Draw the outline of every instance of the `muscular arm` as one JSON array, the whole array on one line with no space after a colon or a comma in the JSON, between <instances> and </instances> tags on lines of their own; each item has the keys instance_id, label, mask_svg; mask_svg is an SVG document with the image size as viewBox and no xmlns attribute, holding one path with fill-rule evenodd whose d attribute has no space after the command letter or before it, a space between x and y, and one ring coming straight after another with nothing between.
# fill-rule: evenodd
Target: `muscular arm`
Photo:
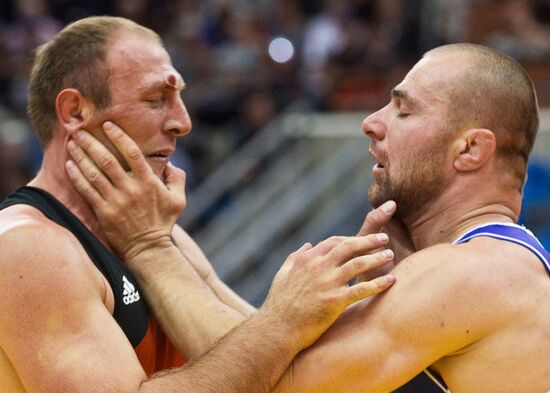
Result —
<instances>
[{"instance_id":1,"label":"muscular arm","mask_svg":"<svg viewBox=\"0 0 550 393\"><path fill-rule=\"evenodd\" d=\"M273 392L278 393L319 393L386 392L395 390L424 369L445 356L450 355L482 339L503 324L507 323L510 315L499 304L510 304L496 300L502 292L497 283L490 282L487 278L496 276L489 272L481 273L478 259L452 245L445 245L426 250L412 255L393 270L397 280L393 290L380 295L370 302L362 302L352 306L341 315L335 324L328 329L315 344L298 355Z\"/></svg>"},{"instance_id":2,"label":"muscular arm","mask_svg":"<svg viewBox=\"0 0 550 393\"><path fill-rule=\"evenodd\" d=\"M86 256L66 231L53 225L25 224L0 235L0 315L0 345L28 393L81 392L138 392L139 382L145 380L145 375L130 344L104 304L107 295L105 285L100 274Z\"/></svg>"},{"instance_id":3,"label":"muscular arm","mask_svg":"<svg viewBox=\"0 0 550 393\"><path fill-rule=\"evenodd\" d=\"M144 250L131 259L126 261L129 266L137 266L132 269L141 288L165 332L177 347L181 351L188 357L195 357L205 352L219 339L245 319L243 315L220 300L211 287L202 280L194 268L185 261L180 250L169 241L166 245Z\"/></svg>"},{"instance_id":4,"label":"muscular arm","mask_svg":"<svg viewBox=\"0 0 550 393\"><path fill-rule=\"evenodd\" d=\"M147 393L158 392L229 393L269 391L296 353L313 342L349 304L387 288L392 282L381 279L361 286L347 287L347 281L370 264L374 266L384 261L375 257L359 261L353 257L367 248L379 247L380 243L373 238L344 240L333 239L314 248L307 245L289 257L276 277L270 294L262 309L225 336L219 344L184 368L166 371L148 380L130 344L112 317L105 302L107 295L104 279L87 258L75 239L65 230L53 224L12 224L12 228L0 234L0 295L4 301L0 303L0 345L28 393L79 392ZM339 265L351 258L355 263ZM195 280L202 281L195 272Z\"/></svg>"},{"instance_id":5,"label":"muscular arm","mask_svg":"<svg viewBox=\"0 0 550 393\"><path fill-rule=\"evenodd\" d=\"M205 282L222 302L240 313L244 316L250 316L256 309L240 297L220 279L210 263L202 251L196 243L180 226L176 224L173 230L172 235L175 243L189 263L194 267Z\"/></svg>"}]
</instances>

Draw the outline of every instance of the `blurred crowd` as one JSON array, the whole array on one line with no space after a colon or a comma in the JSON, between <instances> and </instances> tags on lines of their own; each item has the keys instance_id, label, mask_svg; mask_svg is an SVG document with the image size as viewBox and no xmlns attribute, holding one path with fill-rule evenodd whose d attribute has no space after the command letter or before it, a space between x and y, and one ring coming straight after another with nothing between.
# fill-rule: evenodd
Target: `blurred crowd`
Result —
<instances>
[{"instance_id":1,"label":"blurred crowd","mask_svg":"<svg viewBox=\"0 0 550 393\"><path fill-rule=\"evenodd\" d=\"M0 5L0 198L28 180L36 171L40 162L40 151L25 116L27 78L34 48L48 40L67 23L91 15L109 14L127 17L153 29L162 36L176 68L181 72L188 86L182 95L194 122L194 132L182 140L175 162L188 171L190 189L199 182L232 151L264 127L283 111L368 111L384 104L390 88L421 53L440 44L464 41L483 43L505 51L525 64L537 82L541 104L550 107L550 1L544 0L167 0L3 0Z\"/></svg>"}]
</instances>

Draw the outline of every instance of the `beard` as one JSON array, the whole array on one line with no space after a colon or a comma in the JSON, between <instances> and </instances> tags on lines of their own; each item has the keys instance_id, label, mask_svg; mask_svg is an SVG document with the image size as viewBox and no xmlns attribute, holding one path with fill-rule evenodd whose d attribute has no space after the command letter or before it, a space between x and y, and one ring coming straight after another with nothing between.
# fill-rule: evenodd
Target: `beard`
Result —
<instances>
[{"instance_id":1,"label":"beard","mask_svg":"<svg viewBox=\"0 0 550 393\"><path fill-rule=\"evenodd\" d=\"M448 185L449 181L446 177L444 168L446 155L445 146L438 145L425 151L415 152L413 156L403 156L393 169L387 165L384 176L378 179L369 187L368 196L371 205L376 208L388 200L394 200L397 204L397 210L394 217L404 221L425 210L429 203L439 197Z\"/></svg>"}]
</instances>

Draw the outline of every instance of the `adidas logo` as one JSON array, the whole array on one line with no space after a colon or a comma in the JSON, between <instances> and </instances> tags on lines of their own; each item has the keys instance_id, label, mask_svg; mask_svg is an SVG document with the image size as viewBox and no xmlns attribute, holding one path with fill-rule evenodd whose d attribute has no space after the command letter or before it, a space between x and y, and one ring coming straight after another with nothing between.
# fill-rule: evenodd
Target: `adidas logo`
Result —
<instances>
[{"instance_id":1,"label":"adidas logo","mask_svg":"<svg viewBox=\"0 0 550 393\"><path fill-rule=\"evenodd\" d=\"M134 303L140 300L140 296L139 291L137 291L134 285L124 276L123 277L123 302L126 306L127 305Z\"/></svg>"}]
</instances>

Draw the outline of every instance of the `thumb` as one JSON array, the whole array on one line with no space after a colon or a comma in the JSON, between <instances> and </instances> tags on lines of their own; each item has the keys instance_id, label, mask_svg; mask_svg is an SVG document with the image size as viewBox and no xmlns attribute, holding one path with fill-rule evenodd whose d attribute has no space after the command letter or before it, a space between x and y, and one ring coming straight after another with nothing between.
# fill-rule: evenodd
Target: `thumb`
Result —
<instances>
[{"instance_id":1,"label":"thumb","mask_svg":"<svg viewBox=\"0 0 550 393\"><path fill-rule=\"evenodd\" d=\"M186 174L182 169L175 167L170 161L165 168L164 173L164 178L166 187L172 192L185 192Z\"/></svg>"},{"instance_id":2,"label":"thumb","mask_svg":"<svg viewBox=\"0 0 550 393\"><path fill-rule=\"evenodd\" d=\"M367 235L381 232L383 227L389 223L392 217L396 210L397 205L394 201L390 200L384 203L378 207L370 211L367 215L363 224L361 228L358 232L356 236L363 236Z\"/></svg>"},{"instance_id":3,"label":"thumb","mask_svg":"<svg viewBox=\"0 0 550 393\"><path fill-rule=\"evenodd\" d=\"M299 249L290 254L283 264L282 265L280 269L281 272L285 272L285 273L292 269L293 266L296 261L296 258L300 255L313 247L311 243L307 242L306 243L302 245Z\"/></svg>"},{"instance_id":4,"label":"thumb","mask_svg":"<svg viewBox=\"0 0 550 393\"><path fill-rule=\"evenodd\" d=\"M185 189L186 179L186 173L181 169L176 167L169 162L164 171L165 184L171 195L177 197L177 199L183 198L183 203L186 203Z\"/></svg>"}]
</instances>

